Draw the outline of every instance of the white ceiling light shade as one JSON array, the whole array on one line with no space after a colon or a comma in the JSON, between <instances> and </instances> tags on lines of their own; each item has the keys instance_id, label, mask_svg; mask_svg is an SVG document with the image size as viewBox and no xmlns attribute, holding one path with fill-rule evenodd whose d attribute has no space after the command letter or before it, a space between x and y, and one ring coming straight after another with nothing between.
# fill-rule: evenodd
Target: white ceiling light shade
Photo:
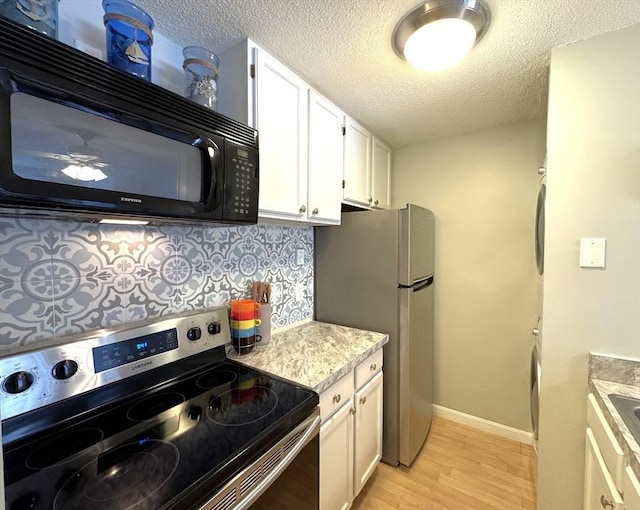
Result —
<instances>
[{"instance_id":1,"label":"white ceiling light shade","mask_svg":"<svg viewBox=\"0 0 640 510\"><path fill-rule=\"evenodd\" d=\"M490 12L488 7L479 0L432 0L424 3L410 12L396 25L392 38L392 45L398 56L417 68L425 70L441 70L452 66L461 61L464 57L486 32L490 22Z\"/></svg>"}]
</instances>

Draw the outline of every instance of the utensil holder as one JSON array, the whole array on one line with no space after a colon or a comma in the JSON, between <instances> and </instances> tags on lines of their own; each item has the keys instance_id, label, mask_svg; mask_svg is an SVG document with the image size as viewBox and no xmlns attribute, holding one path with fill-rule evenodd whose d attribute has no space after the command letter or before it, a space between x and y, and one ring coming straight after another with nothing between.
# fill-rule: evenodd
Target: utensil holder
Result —
<instances>
[{"instance_id":1,"label":"utensil holder","mask_svg":"<svg viewBox=\"0 0 640 510\"><path fill-rule=\"evenodd\" d=\"M263 346L269 343L271 336L271 331L272 327L271 322L271 304L263 303L262 305L261 320L261 324L257 328L262 338L259 345Z\"/></svg>"}]
</instances>

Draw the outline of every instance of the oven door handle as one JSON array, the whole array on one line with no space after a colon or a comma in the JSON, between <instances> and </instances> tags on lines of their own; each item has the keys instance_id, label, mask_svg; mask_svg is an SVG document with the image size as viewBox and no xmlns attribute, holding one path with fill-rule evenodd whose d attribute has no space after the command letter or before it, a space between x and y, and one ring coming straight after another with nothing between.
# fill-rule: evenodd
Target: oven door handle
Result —
<instances>
[{"instance_id":1,"label":"oven door handle","mask_svg":"<svg viewBox=\"0 0 640 510\"><path fill-rule=\"evenodd\" d=\"M233 506L233 510L246 510L260 497L289 466L297 456L319 432L321 420L318 407L313 414L289 433L286 437L279 441L276 446L270 449L254 463L246 468L213 498L200 508L200 510L213 510L222 497L227 501L228 490L229 486L235 486L238 493L240 485L247 473L251 473L255 470L255 466L260 464L267 458L298 434L303 433L293 447L283 456L274 469L261 479L248 493L244 493L241 499Z\"/></svg>"}]
</instances>

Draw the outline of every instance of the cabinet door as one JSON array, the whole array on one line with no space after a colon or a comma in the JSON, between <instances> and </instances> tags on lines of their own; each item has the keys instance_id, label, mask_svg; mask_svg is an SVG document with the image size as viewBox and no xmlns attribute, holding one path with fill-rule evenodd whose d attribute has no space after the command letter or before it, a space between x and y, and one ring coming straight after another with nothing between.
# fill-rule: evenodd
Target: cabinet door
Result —
<instances>
[{"instance_id":1,"label":"cabinet door","mask_svg":"<svg viewBox=\"0 0 640 510\"><path fill-rule=\"evenodd\" d=\"M345 186L343 192L343 197L344 201L364 206L370 206L371 190L370 176L371 172L371 134L352 119L346 116L345 123L344 176Z\"/></svg>"},{"instance_id":2,"label":"cabinet door","mask_svg":"<svg viewBox=\"0 0 640 510\"><path fill-rule=\"evenodd\" d=\"M323 97L313 91L309 91L309 136L308 187L308 206L307 215L310 220L318 223L339 224L341 211L344 137L342 131L344 120L344 113Z\"/></svg>"},{"instance_id":3,"label":"cabinet door","mask_svg":"<svg viewBox=\"0 0 640 510\"><path fill-rule=\"evenodd\" d=\"M355 393L355 404L356 410L355 414L354 467L354 497L358 495L380 460L382 451L382 378L384 374L380 373Z\"/></svg>"},{"instance_id":4,"label":"cabinet door","mask_svg":"<svg viewBox=\"0 0 640 510\"><path fill-rule=\"evenodd\" d=\"M303 218L307 207L307 172L308 86L284 66L260 49L256 47L255 52L256 71L255 75L256 111L255 125L259 132L260 166L259 212L261 216L278 218L299 219Z\"/></svg>"},{"instance_id":5,"label":"cabinet door","mask_svg":"<svg viewBox=\"0 0 640 510\"><path fill-rule=\"evenodd\" d=\"M391 155L391 149L379 140L374 137L372 143L372 193L373 203L371 204L374 208L387 209L391 208L390 191Z\"/></svg>"},{"instance_id":6,"label":"cabinet door","mask_svg":"<svg viewBox=\"0 0 640 510\"><path fill-rule=\"evenodd\" d=\"M353 468L353 427L352 400L347 400L344 406L335 413L333 417L324 424L320 431L320 510L345 510L349 508L353 499L353 488L352 484Z\"/></svg>"},{"instance_id":7,"label":"cabinet door","mask_svg":"<svg viewBox=\"0 0 640 510\"><path fill-rule=\"evenodd\" d=\"M625 470L625 474L623 480L624 506L625 510L640 510L640 484L631 467L627 466Z\"/></svg>"},{"instance_id":8,"label":"cabinet door","mask_svg":"<svg viewBox=\"0 0 640 510\"><path fill-rule=\"evenodd\" d=\"M585 495L584 510L623 510L623 502L611 476L608 471L593 434L590 428L587 428L586 435L585 476Z\"/></svg>"}]
</instances>

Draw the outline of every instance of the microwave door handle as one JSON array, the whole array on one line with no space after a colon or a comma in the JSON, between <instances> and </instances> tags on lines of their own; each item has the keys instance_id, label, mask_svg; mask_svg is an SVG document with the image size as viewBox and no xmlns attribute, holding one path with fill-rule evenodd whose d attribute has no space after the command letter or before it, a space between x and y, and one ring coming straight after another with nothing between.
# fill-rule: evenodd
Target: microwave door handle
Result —
<instances>
[{"instance_id":1,"label":"microwave door handle","mask_svg":"<svg viewBox=\"0 0 640 510\"><path fill-rule=\"evenodd\" d=\"M216 208L221 203L220 191L220 187L218 183L216 171L216 164L219 159L220 148L210 139L206 139L198 138L193 145L203 151L203 159L205 163L205 169L210 176L209 189L205 199L205 207L208 211Z\"/></svg>"}]
</instances>

